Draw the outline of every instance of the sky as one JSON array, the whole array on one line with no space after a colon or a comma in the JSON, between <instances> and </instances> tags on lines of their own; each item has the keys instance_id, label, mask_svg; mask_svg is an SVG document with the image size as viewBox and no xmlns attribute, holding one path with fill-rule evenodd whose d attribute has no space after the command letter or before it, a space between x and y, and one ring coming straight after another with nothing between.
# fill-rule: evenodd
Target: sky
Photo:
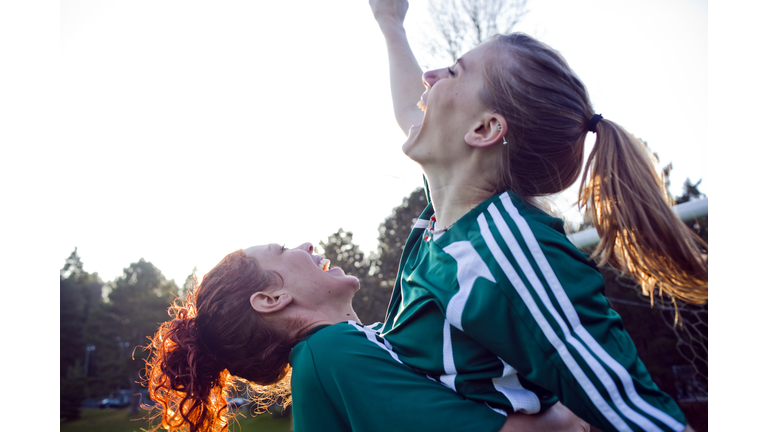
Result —
<instances>
[{"instance_id":1,"label":"sky","mask_svg":"<svg viewBox=\"0 0 768 432\"><path fill-rule=\"evenodd\" d=\"M365 0L269 2L237 1L51 0L39 2L0 2L0 57L3 63L0 91L0 255L3 273L3 329L17 329L34 322L33 331L6 331L6 346L26 354L7 358L19 364L11 388L29 388L29 371L52 371L48 350L56 344L56 330L40 331L58 323L57 270L76 246L88 270L108 281L143 256L180 284L195 266L203 273L231 250L256 243L320 241L341 227L355 232L355 241L368 250L375 248L378 224L421 182L420 170L399 152L403 137L391 114L384 44ZM763 348L746 329L759 329L768 294L758 270L765 266L763 253L753 251L768 240L764 227L765 200L756 199L768 156L763 131L768 85L761 45L765 38L766 3L749 1L669 1L530 0L530 14L518 28L559 49L588 87L596 110L647 141L665 164L673 160L672 191L677 192L686 178L702 179L701 190L710 196L711 289L709 342L713 369L709 382L714 409L709 420L732 430L754 425L751 414L761 409L758 391L767 385L764 374L756 374ZM426 0L415 0L405 24L411 38L424 27ZM41 389L57 378L52 376L31 385Z\"/></svg>"},{"instance_id":2,"label":"sky","mask_svg":"<svg viewBox=\"0 0 768 432\"><path fill-rule=\"evenodd\" d=\"M366 1L227 2L72 0L60 2L60 108L57 117L62 139L56 155L63 173L56 203L69 209L56 215L60 229L49 245L63 262L76 246L88 272L98 272L104 281L116 279L129 264L143 257L180 285L195 267L200 277L229 252L255 244L278 243L292 247L306 241L316 244L341 228L354 233L354 240L366 253L376 249L379 225L422 180L420 168L400 152L404 137L392 115L385 44ZM700 190L708 194L708 73L707 2L694 0L614 1L529 0L529 13L516 30L527 32L560 51L587 86L596 111L648 142L664 164L672 161L671 191L680 195L684 179L701 180ZM427 31L427 0L414 0L404 25L418 57Z\"/></svg>"}]
</instances>

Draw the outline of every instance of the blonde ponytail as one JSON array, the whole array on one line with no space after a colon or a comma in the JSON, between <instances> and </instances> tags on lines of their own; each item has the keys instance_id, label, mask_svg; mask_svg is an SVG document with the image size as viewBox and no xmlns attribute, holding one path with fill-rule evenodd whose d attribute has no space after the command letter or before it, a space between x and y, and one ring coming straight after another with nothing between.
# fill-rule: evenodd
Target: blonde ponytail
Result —
<instances>
[{"instance_id":1,"label":"blonde ponytail","mask_svg":"<svg viewBox=\"0 0 768 432\"><path fill-rule=\"evenodd\" d=\"M706 303L708 296L708 279L707 244L682 222L672 210L661 181L655 170L648 150L639 140L611 121L603 119L597 123L595 145L587 160L579 191L579 208L585 208L587 217L591 219L601 239L592 255L600 266L609 264L639 282L645 294L652 296L656 289L677 299L696 304Z\"/></svg>"},{"instance_id":2,"label":"blonde ponytail","mask_svg":"<svg viewBox=\"0 0 768 432\"><path fill-rule=\"evenodd\" d=\"M673 213L646 146L616 124L606 119L597 121L585 86L556 50L522 33L495 36L492 41L496 54L494 61L485 63L485 85L479 96L486 106L501 114L507 122L506 138L509 142L505 157L500 158L498 191L509 190L528 200L561 192L578 180L584 155L584 144L588 128L597 132L596 144L588 159L581 183L578 203L593 221L601 240L592 256L601 265L610 264L639 282L647 295L658 289L676 299L699 304L707 302L708 274L706 244Z\"/></svg>"}]
</instances>

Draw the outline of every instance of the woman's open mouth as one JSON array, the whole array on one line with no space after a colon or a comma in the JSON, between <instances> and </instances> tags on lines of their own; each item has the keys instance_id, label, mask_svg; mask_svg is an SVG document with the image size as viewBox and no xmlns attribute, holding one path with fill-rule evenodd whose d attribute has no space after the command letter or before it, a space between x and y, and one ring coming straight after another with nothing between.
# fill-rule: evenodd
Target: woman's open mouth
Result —
<instances>
[{"instance_id":1,"label":"woman's open mouth","mask_svg":"<svg viewBox=\"0 0 768 432\"><path fill-rule=\"evenodd\" d=\"M330 268L330 260L325 258L322 258L318 264L318 267L322 269L324 271L328 271Z\"/></svg>"},{"instance_id":2,"label":"woman's open mouth","mask_svg":"<svg viewBox=\"0 0 768 432\"><path fill-rule=\"evenodd\" d=\"M324 271L328 271L330 268L330 260L323 257L319 255L313 255L311 256L313 261L318 267L319 268Z\"/></svg>"}]
</instances>

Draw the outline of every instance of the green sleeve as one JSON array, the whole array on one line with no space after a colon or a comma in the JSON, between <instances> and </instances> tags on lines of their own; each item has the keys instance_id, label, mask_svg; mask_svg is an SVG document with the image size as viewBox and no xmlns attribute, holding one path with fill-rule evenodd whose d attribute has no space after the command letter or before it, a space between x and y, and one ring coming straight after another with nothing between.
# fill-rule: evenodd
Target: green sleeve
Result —
<instances>
[{"instance_id":1,"label":"green sleeve","mask_svg":"<svg viewBox=\"0 0 768 432\"><path fill-rule=\"evenodd\" d=\"M559 400L581 418L605 431L681 431L685 425L685 418L673 400L655 385L638 356L633 342L624 329L619 316L609 306L602 292L604 285L601 275L591 262L554 229L543 224L531 227L508 202L501 210L494 209L478 219L482 241L474 242L483 248L494 282L487 279L478 279L466 304L461 320L464 331L517 370L524 379L555 394Z\"/></svg>"},{"instance_id":2,"label":"green sleeve","mask_svg":"<svg viewBox=\"0 0 768 432\"><path fill-rule=\"evenodd\" d=\"M349 420L344 412L336 409L329 398L325 396L325 392L319 379L309 344L305 342L301 342L292 350L291 357L293 368L291 380L294 426L295 432L310 431L351 431Z\"/></svg>"},{"instance_id":3,"label":"green sleeve","mask_svg":"<svg viewBox=\"0 0 768 432\"><path fill-rule=\"evenodd\" d=\"M293 412L296 432L337 430L342 431L388 432L461 431L499 431L506 417L492 410L487 405L465 399L448 388L426 377L400 362L383 341L366 332L362 326L342 323L325 328L299 344L290 355L294 373L291 380L294 407Z\"/></svg>"}]
</instances>

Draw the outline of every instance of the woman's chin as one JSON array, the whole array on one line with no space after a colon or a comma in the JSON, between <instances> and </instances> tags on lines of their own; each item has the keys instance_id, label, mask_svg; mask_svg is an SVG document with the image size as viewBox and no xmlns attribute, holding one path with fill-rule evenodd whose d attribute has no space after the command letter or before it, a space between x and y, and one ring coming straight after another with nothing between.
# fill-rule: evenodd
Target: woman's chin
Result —
<instances>
[{"instance_id":1,"label":"woman's chin","mask_svg":"<svg viewBox=\"0 0 768 432\"><path fill-rule=\"evenodd\" d=\"M418 149L418 145L409 141L407 141L403 144L402 149L403 153L410 159L417 164L421 166L424 160L424 154L420 155L420 153Z\"/></svg>"},{"instance_id":2,"label":"woman's chin","mask_svg":"<svg viewBox=\"0 0 768 432\"><path fill-rule=\"evenodd\" d=\"M406 140L403 144L401 148L404 154L414 161L418 161L414 157L414 150L416 146L415 139L415 134L412 133Z\"/></svg>"},{"instance_id":3,"label":"woman's chin","mask_svg":"<svg viewBox=\"0 0 768 432\"><path fill-rule=\"evenodd\" d=\"M348 275L344 272L342 268L338 267L334 267L325 272L326 274L335 278L354 280L359 286L359 280L356 276Z\"/></svg>"},{"instance_id":4,"label":"woman's chin","mask_svg":"<svg viewBox=\"0 0 768 432\"><path fill-rule=\"evenodd\" d=\"M409 154L409 150L411 147L411 145L410 140L406 140L403 144L401 148L402 151L405 155L410 157Z\"/></svg>"}]
</instances>

